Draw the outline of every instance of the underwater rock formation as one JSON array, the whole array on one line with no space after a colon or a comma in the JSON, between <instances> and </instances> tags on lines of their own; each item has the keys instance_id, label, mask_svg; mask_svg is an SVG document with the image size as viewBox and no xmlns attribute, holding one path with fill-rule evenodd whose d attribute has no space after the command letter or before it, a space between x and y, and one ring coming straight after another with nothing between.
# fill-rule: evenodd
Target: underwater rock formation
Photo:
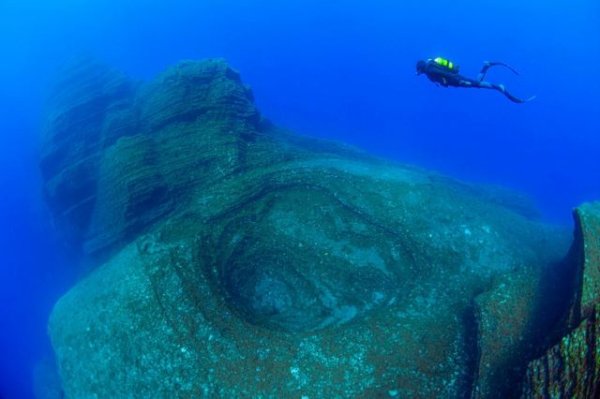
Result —
<instances>
[{"instance_id":1,"label":"underwater rock formation","mask_svg":"<svg viewBox=\"0 0 600 399\"><path fill-rule=\"evenodd\" d=\"M81 245L89 229L90 221L96 203L97 191L98 169L104 155L104 150L115 142L118 137L132 133L136 130L132 125L132 119L122 117L118 123L111 123L117 120L117 115L123 115L131 106L136 85L121 73L89 60L80 60L65 71L49 101L49 109L46 122L47 126L41 153L41 167L46 201L62 234L75 246Z\"/></svg>"},{"instance_id":2,"label":"underwater rock formation","mask_svg":"<svg viewBox=\"0 0 600 399\"><path fill-rule=\"evenodd\" d=\"M54 359L43 357L35 366L33 372L33 387L34 397L37 399L60 399L64 397L61 386L61 380L56 367Z\"/></svg>"},{"instance_id":3,"label":"underwater rock formation","mask_svg":"<svg viewBox=\"0 0 600 399\"><path fill-rule=\"evenodd\" d=\"M250 90L224 61L182 62L148 83L134 83L110 69L88 62L75 65L53 99L42 160L48 204L74 244L103 263L58 301L50 318L49 329L67 398L137 396L142 397L307 397L403 397L420 398L505 397L521 393L520 381L534 353L541 353L540 337L563 319L571 296L556 294L556 281L571 271L562 261L570 243L564 232L530 218L520 200L512 201L504 191L501 200L490 199L490 190L469 185L430 172L377 159L350 147L295 135L270 124L258 113Z\"/></svg>"},{"instance_id":4,"label":"underwater rock formation","mask_svg":"<svg viewBox=\"0 0 600 399\"><path fill-rule=\"evenodd\" d=\"M568 398L579 399L600 397L600 201L592 204L586 204L575 210L576 234L572 254L579 267L569 323L575 326L566 335L542 357L531 362L528 367L522 398Z\"/></svg>"}]
</instances>

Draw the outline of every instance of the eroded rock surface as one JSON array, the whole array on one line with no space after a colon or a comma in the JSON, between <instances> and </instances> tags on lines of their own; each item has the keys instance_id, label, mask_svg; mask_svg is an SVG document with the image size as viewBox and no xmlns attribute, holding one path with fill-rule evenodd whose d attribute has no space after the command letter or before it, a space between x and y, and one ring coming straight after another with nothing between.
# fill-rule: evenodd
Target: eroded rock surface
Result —
<instances>
[{"instance_id":1,"label":"eroded rock surface","mask_svg":"<svg viewBox=\"0 0 600 399\"><path fill-rule=\"evenodd\" d=\"M523 390L522 398L566 398L583 399L600 397L600 244L600 202L582 205L575 211L576 233L571 256L578 265L578 274L575 282L576 286L573 297L570 323L575 325L566 335L543 356L530 363L528 367Z\"/></svg>"},{"instance_id":2,"label":"eroded rock surface","mask_svg":"<svg viewBox=\"0 0 600 399\"><path fill-rule=\"evenodd\" d=\"M149 83L134 84L114 72L96 73L103 68L87 63L92 77L82 72L78 82L58 89L56 109L51 115L43 161L50 204L57 218L76 231L72 243L107 261L58 301L50 319L50 331L67 397L264 397L360 397L461 398L471 395L491 398L520 392L518 385L506 386L500 378L526 368L540 331L553 327L564 311L559 307L544 310L553 317L539 317L552 292L553 270L568 250L569 236L529 218L521 200L490 199L491 192L422 170L379 160L353 149L288 133L266 122L255 108L250 90L224 61L182 62ZM92 160L75 143L62 153L59 132L74 139L93 131ZM83 161L87 191L78 197L68 190L67 177ZM77 96L78 86L91 78L100 89ZM126 89L116 96L101 97L117 79ZM81 115L74 104L87 103ZM81 218L66 210L76 207ZM89 107L94 118L84 118ZM99 112L93 104L104 104Z\"/></svg>"}]
</instances>

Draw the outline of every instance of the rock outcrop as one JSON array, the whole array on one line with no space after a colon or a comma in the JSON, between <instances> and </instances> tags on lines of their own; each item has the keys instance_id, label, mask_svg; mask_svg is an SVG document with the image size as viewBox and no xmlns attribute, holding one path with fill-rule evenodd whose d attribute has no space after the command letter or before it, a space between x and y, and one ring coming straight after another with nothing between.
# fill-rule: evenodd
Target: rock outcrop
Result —
<instances>
[{"instance_id":1,"label":"rock outcrop","mask_svg":"<svg viewBox=\"0 0 600 399\"><path fill-rule=\"evenodd\" d=\"M121 115L131 108L136 85L121 73L95 63L90 60L80 60L65 70L49 102L49 109L41 157L41 168L46 200L62 233L73 245L80 246L86 235L96 202L98 171L105 149L112 144L118 137L135 133L136 129L131 118L122 117L118 123L110 123L117 120L116 115Z\"/></svg>"},{"instance_id":2,"label":"rock outcrop","mask_svg":"<svg viewBox=\"0 0 600 399\"><path fill-rule=\"evenodd\" d=\"M221 60L180 63L149 83L133 83L114 71L88 63L77 67L55 95L42 162L49 205L74 242L103 263L57 302L48 325L67 398L98 397L337 397L486 398L516 396L528 362L542 351L540 336L558 325L568 311L570 295L555 290L558 279L571 278L571 269L562 260L570 244L568 234L530 218L531 212L503 191L501 199L492 200L490 192L433 173L380 160L341 145L298 136L271 125L257 112L250 90L242 84L239 75Z\"/></svg>"},{"instance_id":3,"label":"rock outcrop","mask_svg":"<svg viewBox=\"0 0 600 399\"><path fill-rule=\"evenodd\" d=\"M47 202L73 246L82 247L87 255L103 258L133 238L138 233L174 209L176 204L186 200L199 184L208 185L242 166L247 140L258 133L259 114L254 106L250 90L242 85L237 74L222 62L211 61L200 64L185 62L168 71L149 84L140 85L125 78L122 74L89 60L75 64L66 70L51 99L41 163Z\"/></svg>"},{"instance_id":4,"label":"rock outcrop","mask_svg":"<svg viewBox=\"0 0 600 399\"><path fill-rule=\"evenodd\" d=\"M575 210L576 232L575 240L571 253L573 259L579 266L570 315L568 323L574 326L566 335L543 356L529 364L527 371L522 398L564 398L583 399L600 397L600 202L586 204Z\"/></svg>"}]
</instances>

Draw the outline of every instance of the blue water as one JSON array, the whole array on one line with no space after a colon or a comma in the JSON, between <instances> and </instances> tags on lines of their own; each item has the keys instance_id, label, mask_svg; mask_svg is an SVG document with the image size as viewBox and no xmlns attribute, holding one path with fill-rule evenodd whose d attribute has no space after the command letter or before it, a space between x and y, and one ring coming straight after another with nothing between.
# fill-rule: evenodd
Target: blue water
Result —
<instances>
[{"instance_id":1,"label":"blue water","mask_svg":"<svg viewBox=\"0 0 600 399\"><path fill-rule=\"evenodd\" d=\"M600 4L597 0L467 1L321 1L307 0L203 1L181 0L162 1L2 0L0 4L0 217L0 398L32 398L31 369L48 349L45 324L53 302L79 277L73 260L56 237L42 200L37 160L45 99L59 66L74 55L89 54L133 76L148 79L178 60L225 57L253 89L260 109L271 121L302 133L345 141L380 155L430 168L470 181L505 185L532 195L548 221L570 225L572 208L582 202L600 198L600 80L596 75L600 62ZM416 60L441 55L461 65L461 73L475 76L484 60L502 60L514 66L522 73L518 77L501 68L490 71L488 80L505 84L516 96L538 95L535 101L521 105L511 103L498 92L437 87L422 76L414 76Z\"/></svg>"}]
</instances>

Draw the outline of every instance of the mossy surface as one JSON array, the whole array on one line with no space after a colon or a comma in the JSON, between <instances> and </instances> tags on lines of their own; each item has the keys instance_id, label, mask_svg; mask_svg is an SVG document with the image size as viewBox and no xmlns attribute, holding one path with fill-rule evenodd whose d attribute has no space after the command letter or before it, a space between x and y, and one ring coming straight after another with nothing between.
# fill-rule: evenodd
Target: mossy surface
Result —
<instances>
[{"instance_id":1,"label":"mossy surface","mask_svg":"<svg viewBox=\"0 0 600 399\"><path fill-rule=\"evenodd\" d=\"M50 321L50 331L67 397L241 397L258 398L303 397L363 397L460 398L477 391L485 397L510 390L497 381L507 366L525 368L530 345L536 345L531 323L542 329L550 326L536 316L550 292L542 282L551 266L562 258L570 242L563 232L534 220L521 200L506 193L466 184L424 170L381 160L343 145L297 136L271 125L256 111L250 91L224 61L180 63L149 83L135 84L130 99L106 108L93 130L102 144L89 165L89 197L68 197L86 214L73 222L64 212L65 204L53 205L54 215L76 231L71 241L104 263L57 302ZM61 198L60 171L66 161L55 161L53 170L46 155L43 164L57 202ZM72 105L58 104L56 113L67 119L78 115L72 97L59 95ZM51 119L48 135L58 134L56 119ZM44 154L61 152L55 147Z\"/></svg>"},{"instance_id":2,"label":"mossy surface","mask_svg":"<svg viewBox=\"0 0 600 399\"><path fill-rule=\"evenodd\" d=\"M583 204L575 210L576 233L571 256L577 267L576 277L569 323L576 326L566 333L559 341L542 356L529 364L523 386L522 398L549 398L553 399L566 398L580 399L600 397L600 292L600 202Z\"/></svg>"},{"instance_id":3,"label":"mossy surface","mask_svg":"<svg viewBox=\"0 0 600 399\"><path fill-rule=\"evenodd\" d=\"M580 242L583 264L583 270L580 306L581 316L585 317L594 313L594 308L600 301L600 202L583 204L576 211L576 217L580 226L581 235Z\"/></svg>"}]
</instances>

